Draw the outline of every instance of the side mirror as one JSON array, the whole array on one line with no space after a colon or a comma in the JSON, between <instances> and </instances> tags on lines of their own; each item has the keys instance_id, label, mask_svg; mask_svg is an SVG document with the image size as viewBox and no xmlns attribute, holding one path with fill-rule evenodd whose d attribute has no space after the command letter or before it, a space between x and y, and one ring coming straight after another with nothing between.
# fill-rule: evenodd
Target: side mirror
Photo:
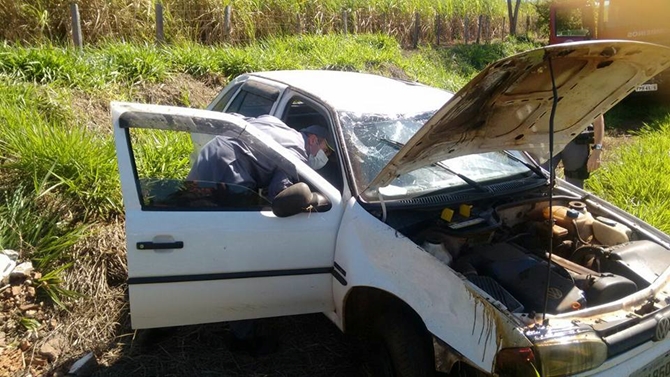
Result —
<instances>
[{"instance_id":1,"label":"side mirror","mask_svg":"<svg viewBox=\"0 0 670 377\"><path fill-rule=\"evenodd\" d=\"M308 210L312 210L318 212L328 211L332 206L328 199L322 195L317 193L312 193L308 185L302 181L287 188L278 194L274 199L272 203L272 210L276 217L288 217Z\"/></svg>"}]
</instances>

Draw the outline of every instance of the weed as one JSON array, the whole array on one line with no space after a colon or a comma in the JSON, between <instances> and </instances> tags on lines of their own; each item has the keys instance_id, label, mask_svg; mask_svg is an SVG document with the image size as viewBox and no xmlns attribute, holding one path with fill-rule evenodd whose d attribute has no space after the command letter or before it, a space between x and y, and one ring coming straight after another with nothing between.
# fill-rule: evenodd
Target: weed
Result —
<instances>
[{"instance_id":1,"label":"weed","mask_svg":"<svg viewBox=\"0 0 670 377\"><path fill-rule=\"evenodd\" d=\"M55 304L63 309L66 309L62 299L69 298L77 298L82 296L82 295L74 291L63 288L63 282L61 275L64 270L71 267L73 263L68 263L52 270L45 274L40 278L35 281L39 293L42 292L48 296Z\"/></svg>"}]
</instances>

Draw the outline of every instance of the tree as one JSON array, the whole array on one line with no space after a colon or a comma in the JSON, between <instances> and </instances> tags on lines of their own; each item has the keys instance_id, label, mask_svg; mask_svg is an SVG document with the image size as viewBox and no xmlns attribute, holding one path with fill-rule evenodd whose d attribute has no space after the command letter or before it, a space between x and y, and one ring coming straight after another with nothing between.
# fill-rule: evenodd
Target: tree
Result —
<instances>
[{"instance_id":1,"label":"tree","mask_svg":"<svg viewBox=\"0 0 670 377\"><path fill-rule=\"evenodd\" d=\"M507 0L508 12L509 21L510 25L510 35L515 36L516 36L516 28L518 16L519 7L520 7L521 0L516 0L516 3L514 7L513 7L511 2L515 0Z\"/></svg>"}]
</instances>

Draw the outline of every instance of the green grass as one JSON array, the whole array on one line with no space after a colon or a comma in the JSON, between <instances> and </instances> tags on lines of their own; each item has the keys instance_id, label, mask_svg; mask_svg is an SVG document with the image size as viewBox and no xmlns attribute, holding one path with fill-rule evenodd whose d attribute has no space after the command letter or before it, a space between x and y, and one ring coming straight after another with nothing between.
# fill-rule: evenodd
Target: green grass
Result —
<instances>
[{"instance_id":1,"label":"green grass","mask_svg":"<svg viewBox=\"0 0 670 377\"><path fill-rule=\"evenodd\" d=\"M670 111L663 117L659 118L642 129L633 143L624 145L618 149L613 159L594 173L593 177L587 181L587 189L656 227L666 233L670 233L670 166Z\"/></svg>"},{"instance_id":2,"label":"green grass","mask_svg":"<svg viewBox=\"0 0 670 377\"><path fill-rule=\"evenodd\" d=\"M488 63L503 57L538 46L536 43L511 41L480 45L458 45L453 48L435 50L425 46L415 53L407 54L403 52L399 43L393 38L385 35L374 34L351 36L317 36L311 35L271 38L249 46L217 48L188 43L171 46L119 43L86 48L82 53L69 49L48 45L24 48L5 45L0 47L0 76L12 82L28 82L53 88L75 88L90 92L101 91L112 92L122 85L133 85L162 82L175 73L185 73L197 77L216 75L232 78L244 72L289 69L338 69L363 71L385 74L390 66L402 70L410 79L456 91ZM115 98L122 98L128 91L121 90Z\"/></svg>"},{"instance_id":3,"label":"green grass","mask_svg":"<svg viewBox=\"0 0 670 377\"><path fill-rule=\"evenodd\" d=\"M73 211L76 221L85 221L90 217L97 219L120 213L121 205L115 158L115 151L109 135L96 134L80 123L74 116L68 106L70 99L67 92L62 90L49 91L29 84L9 85L0 82L0 122L2 126L0 140L0 172L3 177L10 177L12 184L18 187L32 188L31 194L42 190L56 193Z\"/></svg>"},{"instance_id":4,"label":"green grass","mask_svg":"<svg viewBox=\"0 0 670 377\"><path fill-rule=\"evenodd\" d=\"M161 130L143 129L133 129L131 132L134 153L138 171L142 177L153 177L181 179L187 175L191 167L191 163L189 157L193 149L189 134L182 132L165 132Z\"/></svg>"},{"instance_id":5,"label":"green grass","mask_svg":"<svg viewBox=\"0 0 670 377\"><path fill-rule=\"evenodd\" d=\"M30 259L39 270L49 270L57 267L63 263L69 261L69 257L64 251L71 247L85 235L88 226L80 223L71 222L68 207L45 191L36 192L31 188L27 189L20 186L9 189L5 188L0 192L0 247L19 251L22 259Z\"/></svg>"}]
</instances>

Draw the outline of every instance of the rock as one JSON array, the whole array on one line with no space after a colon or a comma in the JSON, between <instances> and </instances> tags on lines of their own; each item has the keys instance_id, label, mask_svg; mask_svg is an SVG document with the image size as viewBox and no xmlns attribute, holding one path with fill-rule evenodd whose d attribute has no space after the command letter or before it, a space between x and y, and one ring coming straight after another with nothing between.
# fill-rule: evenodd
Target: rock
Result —
<instances>
[{"instance_id":1,"label":"rock","mask_svg":"<svg viewBox=\"0 0 670 377\"><path fill-rule=\"evenodd\" d=\"M22 287L20 286L12 286L11 288L11 292L12 296L16 297L16 296L20 295L22 291Z\"/></svg>"},{"instance_id":2,"label":"rock","mask_svg":"<svg viewBox=\"0 0 670 377\"><path fill-rule=\"evenodd\" d=\"M33 278L33 280L37 280L41 278L42 276L42 274L40 272L34 271L32 276Z\"/></svg>"},{"instance_id":3,"label":"rock","mask_svg":"<svg viewBox=\"0 0 670 377\"><path fill-rule=\"evenodd\" d=\"M91 375L94 370L98 364L96 358L92 352L87 354L83 357L74 363L68 372L68 376L73 376L82 377Z\"/></svg>"},{"instance_id":4,"label":"rock","mask_svg":"<svg viewBox=\"0 0 670 377\"><path fill-rule=\"evenodd\" d=\"M31 363L32 365L41 366L45 366L49 361L50 360L46 357L43 357L37 356L33 358Z\"/></svg>"},{"instance_id":5,"label":"rock","mask_svg":"<svg viewBox=\"0 0 670 377\"><path fill-rule=\"evenodd\" d=\"M31 343L25 339L21 341L19 347L21 350L25 352L29 347L30 349Z\"/></svg>"},{"instance_id":6,"label":"rock","mask_svg":"<svg viewBox=\"0 0 670 377\"><path fill-rule=\"evenodd\" d=\"M29 262L24 262L16 266L12 272L11 273L11 277L14 278L29 278L32 271L33 271L33 267L32 263L28 261Z\"/></svg>"},{"instance_id":7,"label":"rock","mask_svg":"<svg viewBox=\"0 0 670 377\"><path fill-rule=\"evenodd\" d=\"M5 277L10 275L10 274L13 270L15 268L16 262L10 259L10 257L4 254L0 254L0 280L3 280Z\"/></svg>"},{"instance_id":8,"label":"rock","mask_svg":"<svg viewBox=\"0 0 670 377\"><path fill-rule=\"evenodd\" d=\"M27 303L19 306L19 309L22 311L35 310L39 309L39 305L32 303Z\"/></svg>"},{"instance_id":9,"label":"rock","mask_svg":"<svg viewBox=\"0 0 670 377\"><path fill-rule=\"evenodd\" d=\"M61 354L63 349L66 345L66 341L65 338L59 335L56 335L45 343L40 347L39 354L45 357L52 362L58 358Z\"/></svg>"},{"instance_id":10,"label":"rock","mask_svg":"<svg viewBox=\"0 0 670 377\"><path fill-rule=\"evenodd\" d=\"M31 286L27 288L27 296L30 298L34 298L36 294L36 291L34 287Z\"/></svg>"}]
</instances>

